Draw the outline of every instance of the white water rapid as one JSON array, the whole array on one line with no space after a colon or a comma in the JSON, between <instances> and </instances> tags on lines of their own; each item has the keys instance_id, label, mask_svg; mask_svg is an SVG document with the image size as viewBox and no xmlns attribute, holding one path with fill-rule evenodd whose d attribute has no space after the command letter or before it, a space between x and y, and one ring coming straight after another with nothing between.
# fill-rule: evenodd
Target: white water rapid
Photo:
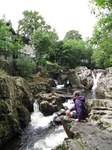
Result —
<instances>
[{"instance_id":1,"label":"white water rapid","mask_svg":"<svg viewBox=\"0 0 112 150\"><path fill-rule=\"evenodd\" d=\"M50 150L54 147L60 144L62 144L62 141L63 143L65 137L67 137L67 136L64 130L62 124L61 126L57 126L53 131L53 132L42 138L36 142L34 144L32 148L28 149L28 148L27 146L27 150ZM49 124L53 119L55 115L56 114L54 114L50 116L45 117L39 110L39 107L37 102L35 99L34 106L34 111L31 116L31 125L32 125L34 129L38 129L40 128L41 130L49 126Z\"/></svg>"},{"instance_id":2,"label":"white water rapid","mask_svg":"<svg viewBox=\"0 0 112 150\"><path fill-rule=\"evenodd\" d=\"M58 81L56 80L54 80L56 84L56 88L59 89L60 89L64 88L64 84L58 84Z\"/></svg>"},{"instance_id":3,"label":"white water rapid","mask_svg":"<svg viewBox=\"0 0 112 150\"><path fill-rule=\"evenodd\" d=\"M98 81L102 73L101 72L99 73L94 74L92 71L93 80L93 84L92 91L93 92L92 96L93 100L96 96L96 94L95 90L97 86Z\"/></svg>"},{"instance_id":4,"label":"white water rapid","mask_svg":"<svg viewBox=\"0 0 112 150\"><path fill-rule=\"evenodd\" d=\"M92 90L95 90L97 86L97 83L99 79L102 74L101 72L96 74L96 76L92 71L93 81L94 82L93 85Z\"/></svg>"}]
</instances>

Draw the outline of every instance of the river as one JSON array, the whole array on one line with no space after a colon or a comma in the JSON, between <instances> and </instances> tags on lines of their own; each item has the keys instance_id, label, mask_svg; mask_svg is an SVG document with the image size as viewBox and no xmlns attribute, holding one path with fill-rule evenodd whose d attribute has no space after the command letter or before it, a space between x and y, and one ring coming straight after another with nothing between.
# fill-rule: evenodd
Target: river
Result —
<instances>
[{"instance_id":1,"label":"river","mask_svg":"<svg viewBox=\"0 0 112 150\"><path fill-rule=\"evenodd\" d=\"M34 106L34 111L35 112L31 113L30 119L31 118L29 123L27 127L22 131L21 135L10 140L0 149L3 150L50 150L54 147L62 143L64 139L65 138L67 137L66 133L65 133L62 125L58 126L54 125L51 123L53 119L56 114L54 113L53 115L45 117L39 110L39 107L37 102L35 99ZM97 88L97 83L99 75L95 78L93 75L94 79L94 85L92 89L93 90L80 90L81 94L82 95L84 95L86 99L90 99L103 98L103 97L96 94L95 91L96 86ZM78 90L80 89L76 89L70 88L71 87L66 88L62 85L58 85L55 87L53 87L53 90L59 93L61 93L69 95L73 95L74 90ZM71 107L72 103L72 99L69 99L62 105L66 106Z\"/></svg>"}]
</instances>

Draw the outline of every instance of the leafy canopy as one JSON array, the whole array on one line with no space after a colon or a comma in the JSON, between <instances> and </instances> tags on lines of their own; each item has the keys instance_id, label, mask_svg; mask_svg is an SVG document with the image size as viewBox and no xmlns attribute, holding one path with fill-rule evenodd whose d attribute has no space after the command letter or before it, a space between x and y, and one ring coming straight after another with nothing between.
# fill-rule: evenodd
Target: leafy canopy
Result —
<instances>
[{"instance_id":1,"label":"leafy canopy","mask_svg":"<svg viewBox=\"0 0 112 150\"><path fill-rule=\"evenodd\" d=\"M19 37L16 36L18 35L13 35L11 31L12 26L11 28L10 24L8 27L5 21L4 20L0 20L0 55L4 55L6 58L9 57L14 54L18 52L18 51L22 46L21 39L20 41Z\"/></svg>"},{"instance_id":2,"label":"leafy canopy","mask_svg":"<svg viewBox=\"0 0 112 150\"><path fill-rule=\"evenodd\" d=\"M50 30L51 27L49 25L48 26L44 20L44 19L41 15L40 16L38 11L29 11L27 10L23 12L23 19L21 20L19 20L18 25L18 31L17 29L18 34L22 34L20 35L24 37L29 40L30 40L32 35L34 31L38 29L38 30L43 32L44 30L44 32Z\"/></svg>"},{"instance_id":3,"label":"leafy canopy","mask_svg":"<svg viewBox=\"0 0 112 150\"><path fill-rule=\"evenodd\" d=\"M75 30L71 30L67 32L64 38L64 40L75 39L79 41L80 40L82 40L82 36L83 35L79 34L79 32Z\"/></svg>"},{"instance_id":4,"label":"leafy canopy","mask_svg":"<svg viewBox=\"0 0 112 150\"><path fill-rule=\"evenodd\" d=\"M94 28L93 35L92 39L91 37L91 42L93 45L94 49L92 57L92 62L95 63L96 67L100 68L104 68L112 66L112 10L111 12L112 8L112 1L106 1L102 0L104 1L95 0L96 4L96 6L99 6L97 7L103 8L107 10L108 8L108 11L103 11L102 15L100 12L100 8L99 11L99 16L96 17L98 17L98 21Z\"/></svg>"}]
</instances>

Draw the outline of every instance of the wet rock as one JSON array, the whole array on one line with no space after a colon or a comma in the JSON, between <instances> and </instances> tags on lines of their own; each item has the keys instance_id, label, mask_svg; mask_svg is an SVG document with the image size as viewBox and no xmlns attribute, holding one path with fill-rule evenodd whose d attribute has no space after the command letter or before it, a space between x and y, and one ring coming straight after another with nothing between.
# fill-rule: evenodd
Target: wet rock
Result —
<instances>
[{"instance_id":1,"label":"wet rock","mask_svg":"<svg viewBox=\"0 0 112 150\"><path fill-rule=\"evenodd\" d=\"M66 115L66 110L64 109L59 110L56 114L56 115L53 119L53 124L57 125L61 125L61 121L60 116L65 115Z\"/></svg>"},{"instance_id":2,"label":"wet rock","mask_svg":"<svg viewBox=\"0 0 112 150\"><path fill-rule=\"evenodd\" d=\"M90 100L91 99L87 100L87 103L89 107L90 109L91 107L91 111L89 115L90 116L89 120L90 118L91 122L95 124L95 125L99 125L100 124L99 128L100 127L102 130L106 130L105 129L110 132L112 132L112 101L108 99L100 99Z\"/></svg>"},{"instance_id":3,"label":"wet rock","mask_svg":"<svg viewBox=\"0 0 112 150\"><path fill-rule=\"evenodd\" d=\"M77 69L70 69L69 72L69 81L72 86L72 87L76 87L86 89L90 89L94 86L93 85L92 70L91 70L84 66L80 66L80 67L75 68Z\"/></svg>"},{"instance_id":4,"label":"wet rock","mask_svg":"<svg viewBox=\"0 0 112 150\"><path fill-rule=\"evenodd\" d=\"M53 92L54 93L49 93L41 94L41 93L36 95L36 98L38 102L40 110L45 116L52 115L53 113L58 111L63 108L63 104L66 100L67 99L66 95L60 94Z\"/></svg>"},{"instance_id":5,"label":"wet rock","mask_svg":"<svg viewBox=\"0 0 112 150\"><path fill-rule=\"evenodd\" d=\"M107 97L112 98L112 67L108 67L110 68L105 69L101 76L100 77L98 81L96 91L95 89L96 93L98 93L100 95Z\"/></svg>"},{"instance_id":6,"label":"wet rock","mask_svg":"<svg viewBox=\"0 0 112 150\"><path fill-rule=\"evenodd\" d=\"M69 118L66 116L62 116L61 119L61 121L63 125L64 129L68 136L68 139L65 139L64 142L65 149L75 149L79 150L83 149L90 150L99 150L106 149L111 150L112 148L111 139L112 141L112 134L107 131L103 131L101 130L96 126L90 122L75 122L74 119Z\"/></svg>"},{"instance_id":7,"label":"wet rock","mask_svg":"<svg viewBox=\"0 0 112 150\"><path fill-rule=\"evenodd\" d=\"M30 112L34 111L33 110L33 105L34 99L29 85L24 78L11 77L6 75L2 75L1 77L0 75L0 146L14 136L19 133L20 133L23 128L29 123L30 117Z\"/></svg>"}]
</instances>

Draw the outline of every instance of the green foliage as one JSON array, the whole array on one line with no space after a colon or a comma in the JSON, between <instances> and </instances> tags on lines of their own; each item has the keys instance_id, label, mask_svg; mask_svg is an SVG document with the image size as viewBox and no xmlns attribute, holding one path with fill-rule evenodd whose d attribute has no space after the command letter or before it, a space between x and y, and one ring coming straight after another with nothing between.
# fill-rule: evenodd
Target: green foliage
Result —
<instances>
[{"instance_id":1,"label":"green foliage","mask_svg":"<svg viewBox=\"0 0 112 150\"><path fill-rule=\"evenodd\" d=\"M93 36L91 39L91 43L93 44L94 48L92 59L92 62L94 62L96 66L96 67L101 68L106 68L111 66L112 64L111 60L112 48L112 28L111 30L112 24L112 13L110 13L105 16L105 17L100 19L94 29Z\"/></svg>"},{"instance_id":2,"label":"green foliage","mask_svg":"<svg viewBox=\"0 0 112 150\"><path fill-rule=\"evenodd\" d=\"M81 40L79 41L75 39L71 40L72 39L68 40L63 40L61 55L60 65L61 64L63 66L65 66L65 68L76 68L78 66L86 65L91 62L90 58L92 54L92 49L90 45L89 47L89 44Z\"/></svg>"},{"instance_id":3,"label":"green foliage","mask_svg":"<svg viewBox=\"0 0 112 150\"><path fill-rule=\"evenodd\" d=\"M94 28L93 35L93 36L90 41L91 41L91 44L93 44L93 49L92 61L98 69L99 68L104 68L104 69L108 67L112 66L112 56L111 58L112 52L112 10L112 0L105 1L103 0L102 1L98 0L91 0L92 3L96 6L98 7L97 12L97 16L96 16L98 20L97 23Z\"/></svg>"},{"instance_id":4,"label":"green foliage","mask_svg":"<svg viewBox=\"0 0 112 150\"><path fill-rule=\"evenodd\" d=\"M47 69L59 69L59 67L57 63L53 63L49 61L46 61Z\"/></svg>"},{"instance_id":5,"label":"green foliage","mask_svg":"<svg viewBox=\"0 0 112 150\"><path fill-rule=\"evenodd\" d=\"M35 12L31 11L27 11L27 10L23 12L23 16L24 16L22 20L19 20L18 31L17 29L18 34L22 34L20 35L24 37L29 40L30 40L32 35L34 31L38 29L40 31L48 31L51 27L45 23L45 22L42 16L38 14L40 13L37 11L38 12L34 11Z\"/></svg>"},{"instance_id":6,"label":"green foliage","mask_svg":"<svg viewBox=\"0 0 112 150\"><path fill-rule=\"evenodd\" d=\"M21 73L21 76L26 78L27 77L31 76L33 72L34 70L35 72L36 67L36 63L32 60L31 59L31 58L23 56L19 57L21 58L16 59L15 63L17 68L19 72L20 75Z\"/></svg>"},{"instance_id":7,"label":"green foliage","mask_svg":"<svg viewBox=\"0 0 112 150\"><path fill-rule=\"evenodd\" d=\"M84 50L84 45L82 41L81 42L77 41L75 39L73 40L67 40L65 43L64 41L63 48L62 63L64 65L69 68L72 67L70 68L74 68L78 65L80 65L82 54L83 48Z\"/></svg>"},{"instance_id":8,"label":"green foliage","mask_svg":"<svg viewBox=\"0 0 112 150\"><path fill-rule=\"evenodd\" d=\"M5 22L3 21L5 20L0 20L0 55L4 55L5 57L6 58L16 54L18 54L18 50L21 49L22 45L20 40L18 36L17 38L17 36L12 34L11 30L11 26L7 26Z\"/></svg>"},{"instance_id":9,"label":"green foliage","mask_svg":"<svg viewBox=\"0 0 112 150\"><path fill-rule=\"evenodd\" d=\"M48 33L42 32L38 30L34 31L34 32L32 36L31 43L33 44L35 53L36 55L36 61L38 66L40 66L43 71L44 71L47 66L46 66L47 64L46 63L47 59L49 62L50 55L54 55L55 52L54 52L53 48L56 42L57 37L55 33L54 32L50 32Z\"/></svg>"},{"instance_id":10,"label":"green foliage","mask_svg":"<svg viewBox=\"0 0 112 150\"><path fill-rule=\"evenodd\" d=\"M96 6L101 7L101 8L111 10L112 8L112 0L90 0L91 3L94 3L95 1Z\"/></svg>"},{"instance_id":11,"label":"green foliage","mask_svg":"<svg viewBox=\"0 0 112 150\"><path fill-rule=\"evenodd\" d=\"M83 65L88 67L89 68L94 69L95 66L94 65L92 62L92 59L91 59L93 52L93 48L91 43L89 42L87 41L89 40L85 41L85 49L83 57L84 56L83 60L84 58Z\"/></svg>"},{"instance_id":12,"label":"green foliage","mask_svg":"<svg viewBox=\"0 0 112 150\"><path fill-rule=\"evenodd\" d=\"M46 23L41 15L39 15L39 12L34 11L24 11L23 13L24 17L23 19L19 21L18 32L19 35L20 33L23 38L23 41L28 44L29 43L33 48L36 56L36 60L35 58L39 71L40 70L43 72L47 71L46 70L46 65L47 67L46 61L51 61L53 60L49 60L53 57L51 56L55 56L55 46L58 39L57 33L56 32L54 28L52 32L51 29L52 28L48 25Z\"/></svg>"},{"instance_id":13,"label":"green foliage","mask_svg":"<svg viewBox=\"0 0 112 150\"><path fill-rule=\"evenodd\" d=\"M6 77L7 75L7 74L4 70L0 69L0 76L2 77Z\"/></svg>"},{"instance_id":14,"label":"green foliage","mask_svg":"<svg viewBox=\"0 0 112 150\"><path fill-rule=\"evenodd\" d=\"M11 38L12 34L10 31L10 26L9 28L3 20L0 20L0 55L3 55L7 57L10 56L11 52L11 48L12 44L11 40L10 36Z\"/></svg>"},{"instance_id":15,"label":"green foliage","mask_svg":"<svg viewBox=\"0 0 112 150\"><path fill-rule=\"evenodd\" d=\"M1 102L4 103L5 102L4 99L1 99Z\"/></svg>"},{"instance_id":16,"label":"green foliage","mask_svg":"<svg viewBox=\"0 0 112 150\"><path fill-rule=\"evenodd\" d=\"M65 148L65 147L63 143L61 144L56 147L56 150L65 150L65 149L67 150L67 148Z\"/></svg>"},{"instance_id":17,"label":"green foliage","mask_svg":"<svg viewBox=\"0 0 112 150\"><path fill-rule=\"evenodd\" d=\"M71 31L67 32L64 38L64 40L66 40L73 39L71 40L75 39L79 41L80 40L82 40L82 36L81 33L80 35L78 31L74 30L69 30Z\"/></svg>"}]
</instances>

